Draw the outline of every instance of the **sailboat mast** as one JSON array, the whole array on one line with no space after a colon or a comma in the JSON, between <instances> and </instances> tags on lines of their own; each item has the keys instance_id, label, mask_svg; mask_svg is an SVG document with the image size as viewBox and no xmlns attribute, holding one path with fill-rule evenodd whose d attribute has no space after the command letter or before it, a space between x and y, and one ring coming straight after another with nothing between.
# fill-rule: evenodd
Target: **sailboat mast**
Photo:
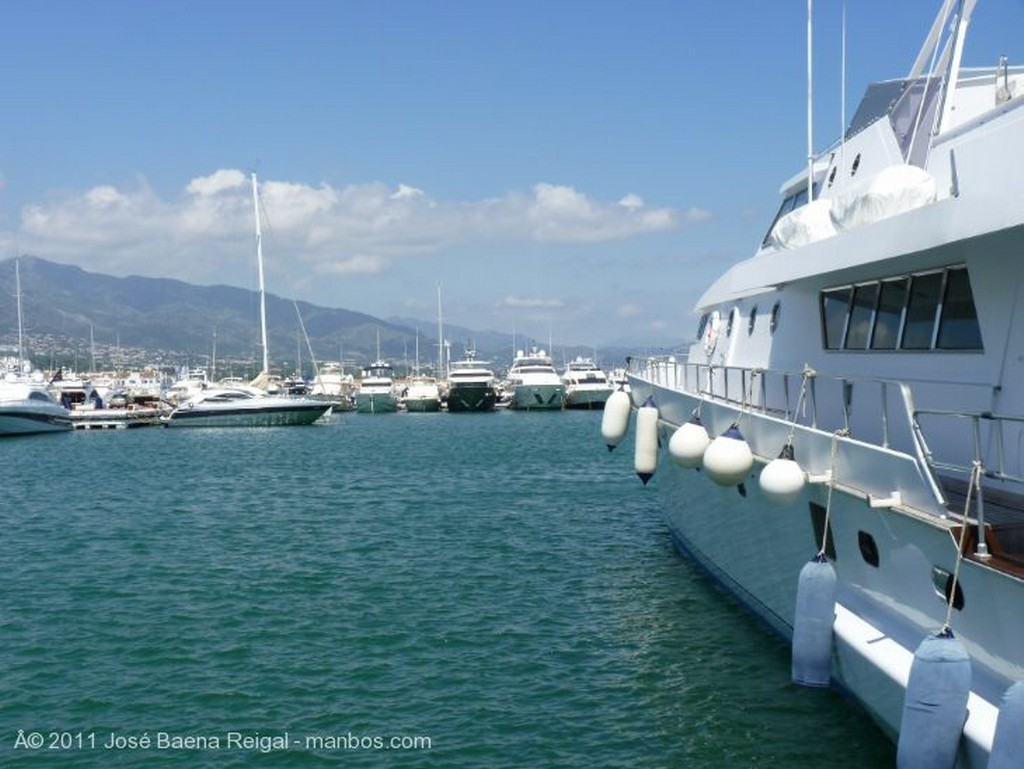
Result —
<instances>
[{"instance_id":1,"label":"sailboat mast","mask_svg":"<svg viewBox=\"0 0 1024 769\"><path fill-rule=\"evenodd\" d=\"M18 323L18 356L19 374L24 373L23 340L23 329L20 280L20 259L15 259L16 279L16 299Z\"/></svg>"},{"instance_id":2,"label":"sailboat mast","mask_svg":"<svg viewBox=\"0 0 1024 769\"><path fill-rule=\"evenodd\" d=\"M444 351L441 296L441 285L439 281L437 285L438 309L437 315L438 321L438 378L442 379L445 378Z\"/></svg>"},{"instance_id":3,"label":"sailboat mast","mask_svg":"<svg viewBox=\"0 0 1024 769\"><path fill-rule=\"evenodd\" d=\"M262 355L262 373L269 374L268 348L266 318L266 309L261 227L259 210L257 177L254 171L251 175L253 197L256 247L258 270Z\"/></svg>"},{"instance_id":4,"label":"sailboat mast","mask_svg":"<svg viewBox=\"0 0 1024 769\"><path fill-rule=\"evenodd\" d=\"M813 124L813 33L813 25L812 21L813 11L813 0L808 0L807 7L807 41L806 45L807 51L807 158L808 168L807 191L807 201L812 202L814 198L813 180L814 175Z\"/></svg>"}]
</instances>

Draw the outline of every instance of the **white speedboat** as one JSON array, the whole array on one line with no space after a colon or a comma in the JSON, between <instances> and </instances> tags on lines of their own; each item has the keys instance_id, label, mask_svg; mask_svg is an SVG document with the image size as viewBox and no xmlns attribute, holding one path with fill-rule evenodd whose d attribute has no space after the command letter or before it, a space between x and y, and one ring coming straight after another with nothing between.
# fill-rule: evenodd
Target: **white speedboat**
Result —
<instances>
[{"instance_id":1,"label":"white speedboat","mask_svg":"<svg viewBox=\"0 0 1024 769\"><path fill-rule=\"evenodd\" d=\"M637 473L655 478L669 527L678 546L793 644L793 680L810 685L834 685L851 694L898 743L899 766L1020 767L1020 752L1007 744L1024 730L1024 387L1024 272L1017 263L1024 250L1024 68L1001 64L987 69L964 69L959 58L975 2L948 1L908 75L870 86L843 137L782 186L780 212L754 256L733 266L698 300L696 332L685 356L630 361ZM601 431L613 446L627 428L615 393ZM942 757L931 764L914 760L931 752Z\"/></svg>"},{"instance_id":2,"label":"white speedboat","mask_svg":"<svg viewBox=\"0 0 1024 769\"><path fill-rule=\"evenodd\" d=\"M476 350L467 348L464 359L450 362L447 380L447 407L449 412L484 412L494 410L498 398L498 391L495 375L488 362L476 360Z\"/></svg>"},{"instance_id":3,"label":"white speedboat","mask_svg":"<svg viewBox=\"0 0 1024 769\"><path fill-rule=\"evenodd\" d=\"M284 395L271 395L256 387L240 384L236 385L211 385L195 393L171 412L166 422L167 427L248 427L306 425L312 424L331 410L331 404L324 401Z\"/></svg>"},{"instance_id":4,"label":"white speedboat","mask_svg":"<svg viewBox=\"0 0 1024 769\"><path fill-rule=\"evenodd\" d=\"M379 359L362 369L355 397L356 403L356 410L361 413L392 413L398 410L399 395L395 386L393 367L386 361Z\"/></svg>"},{"instance_id":5,"label":"white speedboat","mask_svg":"<svg viewBox=\"0 0 1024 769\"><path fill-rule=\"evenodd\" d=\"M69 410L55 401L42 381L35 381L11 375L0 381L0 436L7 436L49 432L70 431L72 426Z\"/></svg>"},{"instance_id":6,"label":"white speedboat","mask_svg":"<svg viewBox=\"0 0 1024 769\"><path fill-rule=\"evenodd\" d=\"M565 392L565 386L555 369L551 357L542 349L533 348L530 352L518 351L508 372L506 388L511 394L510 407L519 410L557 410L562 408Z\"/></svg>"},{"instance_id":7,"label":"white speedboat","mask_svg":"<svg viewBox=\"0 0 1024 769\"><path fill-rule=\"evenodd\" d=\"M570 361L562 375L562 380L565 386L564 407L568 409L588 409L599 410L604 408L605 403L614 389L604 371L600 369L591 358L578 357Z\"/></svg>"}]
</instances>

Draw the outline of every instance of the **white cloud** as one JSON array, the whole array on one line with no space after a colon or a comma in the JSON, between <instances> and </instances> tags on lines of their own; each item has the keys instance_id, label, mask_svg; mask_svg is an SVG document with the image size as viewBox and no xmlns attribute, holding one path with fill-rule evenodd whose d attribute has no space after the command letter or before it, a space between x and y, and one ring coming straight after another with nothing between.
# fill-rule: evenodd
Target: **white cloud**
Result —
<instances>
[{"instance_id":1,"label":"white cloud","mask_svg":"<svg viewBox=\"0 0 1024 769\"><path fill-rule=\"evenodd\" d=\"M499 303L499 307L521 309L558 309L564 306L563 301L556 299L548 299L507 296Z\"/></svg>"},{"instance_id":2,"label":"white cloud","mask_svg":"<svg viewBox=\"0 0 1024 769\"><path fill-rule=\"evenodd\" d=\"M468 244L521 243L589 244L612 241L679 228L681 217L671 208L649 208L638 194L630 193L614 203L601 202L570 186L538 183L531 190L472 201L437 200L425 191L407 184L392 186L377 181L337 187L265 179L260 185L268 265L275 258L322 275L379 273L394 267L399 260ZM187 182L178 198L161 200L142 178L133 186L102 185L83 192L23 207L18 233L12 233L26 252L120 275L139 274L180 278L194 282L238 282L249 274L252 263L252 199L247 175L237 169L221 169ZM694 207L681 218L684 223L700 222L708 214Z\"/></svg>"},{"instance_id":3,"label":"white cloud","mask_svg":"<svg viewBox=\"0 0 1024 769\"><path fill-rule=\"evenodd\" d=\"M193 195L206 196L215 195L224 191L236 189L246 184L247 180L246 176L240 171L232 169L221 169L206 177L200 177L192 180L186 187L186 192Z\"/></svg>"},{"instance_id":4,"label":"white cloud","mask_svg":"<svg viewBox=\"0 0 1024 769\"><path fill-rule=\"evenodd\" d=\"M321 271L325 274L342 275L375 274L383 271L389 264L389 260L376 255L357 255L347 259L334 262L324 266Z\"/></svg>"}]
</instances>

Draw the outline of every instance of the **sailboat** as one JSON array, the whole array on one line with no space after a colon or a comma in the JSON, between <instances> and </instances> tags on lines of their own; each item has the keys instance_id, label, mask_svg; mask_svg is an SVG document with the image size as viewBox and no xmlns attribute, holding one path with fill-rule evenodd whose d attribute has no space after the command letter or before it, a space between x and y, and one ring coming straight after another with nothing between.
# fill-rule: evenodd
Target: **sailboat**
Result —
<instances>
[{"instance_id":1,"label":"sailboat","mask_svg":"<svg viewBox=\"0 0 1024 769\"><path fill-rule=\"evenodd\" d=\"M247 427L306 425L312 424L331 410L331 403L320 400L284 395L269 394L264 388L269 381L269 360L266 317L266 303L257 175L251 174L254 211L256 250L258 270L262 351L262 369L250 384L226 384L206 385L173 410L167 421L167 427L193 426L212 427L242 426Z\"/></svg>"},{"instance_id":2,"label":"sailboat","mask_svg":"<svg viewBox=\"0 0 1024 769\"><path fill-rule=\"evenodd\" d=\"M402 393L401 401L406 410L410 412L438 412L441 408L441 395L439 383L436 377L421 373L419 361L419 332L417 328L416 335L416 351L414 375L407 378Z\"/></svg>"},{"instance_id":3,"label":"sailboat","mask_svg":"<svg viewBox=\"0 0 1024 769\"><path fill-rule=\"evenodd\" d=\"M16 259L15 264L18 323L18 355L13 367L8 365L0 383L0 436L72 430L70 412L54 400L47 388L40 372L31 372L31 366L23 357L23 330L21 306L20 263Z\"/></svg>"}]
</instances>

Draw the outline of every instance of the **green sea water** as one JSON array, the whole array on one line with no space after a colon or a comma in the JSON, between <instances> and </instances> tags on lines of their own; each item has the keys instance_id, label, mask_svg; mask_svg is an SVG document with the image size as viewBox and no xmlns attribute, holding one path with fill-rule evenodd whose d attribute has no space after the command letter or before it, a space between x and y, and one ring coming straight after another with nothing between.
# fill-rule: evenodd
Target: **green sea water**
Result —
<instances>
[{"instance_id":1,"label":"green sea water","mask_svg":"<svg viewBox=\"0 0 1024 769\"><path fill-rule=\"evenodd\" d=\"M158 428L27 437L0 442L6 472L0 509L0 767L832 767L856 769L894 765L895 750L861 711L834 692L802 689L789 683L789 649L709 583L675 550L657 509L657 478L646 488L634 477L630 443L609 454L599 436L600 413L344 414L310 428L162 430Z\"/></svg>"}]
</instances>

